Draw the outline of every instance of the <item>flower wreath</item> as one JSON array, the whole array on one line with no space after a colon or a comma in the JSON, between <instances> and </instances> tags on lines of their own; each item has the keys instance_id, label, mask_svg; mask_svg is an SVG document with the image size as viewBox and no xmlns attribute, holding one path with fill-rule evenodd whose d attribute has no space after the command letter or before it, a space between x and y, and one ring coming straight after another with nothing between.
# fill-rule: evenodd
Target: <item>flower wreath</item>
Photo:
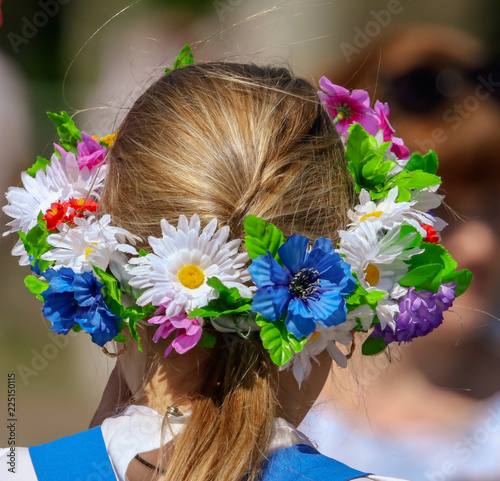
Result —
<instances>
[{"instance_id":1,"label":"flower wreath","mask_svg":"<svg viewBox=\"0 0 500 481\"><path fill-rule=\"evenodd\" d=\"M228 241L229 227L218 228L216 218L202 228L198 215L188 219L181 214L177 226L161 221L162 238L149 237L150 252L135 249L136 235L112 225L109 214L97 215L99 194L107 171L106 156L116 134L99 139L80 132L66 112L47 114L57 128L60 139L50 160L39 157L34 165L21 175L23 187L11 187L6 194L8 202L3 211L12 218L7 234L17 232L20 238L13 251L23 265L30 265L33 274L26 277L25 284L43 303L42 311L56 333L85 330L100 347L109 341L124 342L130 340L121 332L126 325L141 350L140 340L136 327L138 322L158 325L153 341L175 335L165 352L183 353L195 346L212 347L216 341L210 326L217 330L247 336L250 330L257 330L273 362L282 368L291 368L299 384L311 373L311 360L324 350L343 368L348 360L337 344L350 345L355 330L369 333L361 348L364 355L380 354L391 342L407 342L431 332L442 323L443 313L468 287L473 277L468 270L457 271L457 264L439 242L444 222L433 214L444 197L437 193L441 180L436 174L438 164L435 152L410 154L389 123L389 107L378 100L372 110L368 94L360 89L350 92L322 77L319 96L333 120L345 146L345 153L360 201L348 214L351 221L346 230L339 231L340 241L335 247L329 238L315 239L311 247L309 238L295 234L286 239L276 226L252 215L245 219L245 253L240 253L240 240ZM175 60L174 69L194 62L188 45Z\"/></svg>"}]
</instances>

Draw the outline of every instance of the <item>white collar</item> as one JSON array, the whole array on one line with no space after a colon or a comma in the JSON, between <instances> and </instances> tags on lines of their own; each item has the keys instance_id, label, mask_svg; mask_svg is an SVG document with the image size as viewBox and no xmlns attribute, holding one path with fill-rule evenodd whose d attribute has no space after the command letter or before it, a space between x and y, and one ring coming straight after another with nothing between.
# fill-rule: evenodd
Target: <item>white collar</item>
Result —
<instances>
[{"instance_id":1,"label":"white collar","mask_svg":"<svg viewBox=\"0 0 500 481\"><path fill-rule=\"evenodd\" d=\"M127 481L125 474L129 464L136 454L160 448L161 442L161 431L163 416L149 407L133 405L129 407L119 415L107 419L101 424L102 432L107 451L119 481ZM273 422L269 447L266 453L267 457L282 449L293 445L302 444L313 446L310 440L293 426L281 418L276 418ZM169 420L174 436L178 434L186 422L188 414L181 417L170 416ZM172 437L169 430L165 436L165 442L169 442Z\"/></svg>"}]
</instances>

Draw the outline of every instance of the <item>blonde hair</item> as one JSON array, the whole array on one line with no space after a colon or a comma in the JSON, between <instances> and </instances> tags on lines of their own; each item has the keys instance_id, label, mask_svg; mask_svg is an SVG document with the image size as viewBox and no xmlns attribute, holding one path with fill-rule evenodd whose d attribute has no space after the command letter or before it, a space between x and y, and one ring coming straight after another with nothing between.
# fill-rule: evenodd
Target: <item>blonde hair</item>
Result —
<instances>
[{"instance_id":1,"label":"blonde hair","mask_svg":"<svg viewBox=\"0 0 500 481\"><path fill-rule=\"evenodd\" d=\"M345 226L347 209L353 205L354 191L339 138L313 87L306 81L292 76L288 69L229 63L207 63L187 66L173 71L156 82L137 100L120 127L118 136L110 152L107 181L102 200L103 211L110 213L115 224L126 228L146 240L149 235L160 237L160 221L163 217L175 225L180 214L190 217L196 212L204 225L216 216L220 226L229 225L232 238L243 238L243 219L251 213L274 223L288 236L294 233L314 238L324 236L336 241L338 229ZM174 448L168 463L163 456L159 463L168 471L163 479L198 481L257 480L269 440L272 421L278 409L273 365L255 333L235 347L235 341L227 343L220 337L209 362L206 380L192 400L192 413L184 430L174 441Z\"/></svg>"}]
</instances>

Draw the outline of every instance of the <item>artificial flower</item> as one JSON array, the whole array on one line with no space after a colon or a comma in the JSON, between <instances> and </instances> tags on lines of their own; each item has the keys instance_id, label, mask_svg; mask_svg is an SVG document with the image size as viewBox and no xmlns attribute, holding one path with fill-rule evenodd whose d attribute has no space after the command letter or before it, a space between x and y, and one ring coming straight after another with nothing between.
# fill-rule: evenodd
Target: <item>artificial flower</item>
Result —
<instances>
[{"instance_id":1,"label":"artificial flower","mask_svg":"<svg viewBox=\"0 0 500 481\"><path fill-rule=\"evenodd\" d=\"M366 131L372 135L376 134L378 130L378 121L375 112L370 106L370 101L368 93L362 90L354 90L352 93L348 90L340 86L333 84L328 78L322 77L319 82L320 88L323 90L318 92L320 98L333 120L338 119L336 126L337 131L344 136L348 135L349 126L354 123L359 123Z\"/></svg>"},{"instance_id":2,"label":"artificial flower","mask_svg":"<svg viewBox=\"0 0 500 481\"><path fill-rule=\"evenodd\" d=\"M74 217L74 228L66 224L61 224L59 233L48 235L47 242L55 247L41 256L42 260L55 261L53 268L57 270L62 267L68 267L79 273L92 270L93 265L106 270L114 251L136 255L136 249L132 246L139 238L124 229L112 226L110 216L107 214L98 220L93 216L86 218Z\"/></svg>"},{"instance_id":3,"label":"artificial flower","mask_svg":"<svg viewBox=\"0 0 500 481\"><path fill-rule=\"evenodd\" d=\"M66 220L66 218L68 207L68 203L64 202L55 202L51 204L49 209L41 219L47 221L47 231L56 231L57 226Z\"/></svg>"},{"instance_id":4,"label":"artificial flower","mask_svg":"<svg viewBox=\"0 0 500 481\"><path fill-rule=\"evenodd\" d=\"M86 167L92 170L96 167L102 165L106 159L107 148L102 146L89 135L82 131L82 141L77 141L78 163L81 170Z\"/></svg>"},{"instance_id":5,"label":"artificial flower","mask_svg":"<svg viewBox=\"0 0 500 481\"><path fill-rule=\"evenodd\" d=\"M440 286L438 292L434 293L427 291L416 291L414 287L409 288L406 295L399 300L399 313L394 316L395 327L384 327L380 325L376 325L371 337L383 337L385 343L388 344L392 342L409 342L415 338L427 335L440 325L443 320L443 312L450 308L455 298L455 292L456 284L452 282Z\"/></svg>"},{"instance_id":6,"label":"artificial flower","mask_svg":"<svg viewBox=\"0 0 500 481\"><path fill-rule=\"evenodd\" d=\"M118 131L113 134L111 134L101 138L100 141L103 144L107 145L108 148L112 147L115 141L118 134Z\"/></svg>"},{"instance_id":7,"label":"artificial flower","mask_svg":"<svg viewBox=\"0 0 500 481\"><path fill-rule=\"evenodd\" d=\"M425 242L434 243L439 243L440 239L438 235L437 234L436 230L433 229L431 225L425 224L421 224L421 227L425 230L426 234L425 238L424 239Z\"/></svg>"},{"instance_id":8,"label":"artificial flower","mask_svg":"<svg viewBox=\"0 0 500 481\"><path fill-rule=\"evenodd\" d=\"M384 142L392 142L389 150L395 154L398 159L404 160L408 160L410 156L410 151L404 144L402 139L394 136L395 132L389 121L389 107L387 103L383 103L377 100L375 104L375 112L379 123L379 127L382 131L383 139Z\"/></svg>"},{"instance_id":9,"label":"artificial flower","mask_svg":"<svg viewBox=\"0 0 500 481\"><path fill-rule=\"evenodd\" d=\"M289 362L280 368L280 370L291 368L295 378L300 388L303 381L310 375L312 368L312 360L318 362L315 357L326 349L338 366L343 368L347 367L347 356L338 348L337 343L347 346L353 341L352 329L356 326L356 321L350 320L337 325L326 328L319 323L317 325L317 331L311 335L301 351L295 354Z\"/></svg>"},{"instance_id":10,"label":"artificial flower","mask_svg":"<svg viewBox=\"0 0 500 481\"><path fill-rule=\"evenodd\" d=\"M404 202L397 202L398 192L398 187L396 186L388 192L387 196L378 202L372 201L369 192L364 189L360 190L359 203L353 210L348 210L348 216L352 222L351 226L357 226L364 222L370 222L375 229L391 229L405 222L413 226L424 236L426 232L421 223L430 224L434 222L433 216L416 210L413 207L416 201Z\"/></svg>"},{"instance_id":11,"label":"artificial flower","mask_svg":"<svg viewBox=\"0 0 500 481\"><path fill-rule=\"evenodd\" d=\"M171 318L185 312L189 314L194 308L206 306L210 300L218 297L217 291L209 286L206 281L212 277L217 277L227 288L236 287L243 297L251 297L252 291L243 283L250 279L244 268L249 256L239 251L241 241L237 239L227 242L230 230L227 226L217 230L217 220L213 219L200 233L201 225L199 217L194 214L189 222L186 217L181 215L176 228L163 219L161 222L162 238L149 237L149 243L154 252L145 256L131 259L130 264L135 266L129 271L133 277L128 284L144 291L137 301L138 305L145 305L151 303L155 305L168 305L165 314Z\"/></svg>"},{"instance_id":12,"label":"artificial flower","mask_svg":"<svg viewBox=\"0 0 500 481\"><path fill-rule=\"evenodd\" d=\"M306 337L316 331L316 322L328 327L342 323L346 318L346 305L344 297L354 289L356 283L350 272L350 268L334 250L330 240L322 238L315 240L312 250L308 251L309 239L300 235L292 235L278 250L283 267L269 254L256 257L248 269L257 287L257 291L253 299L252 310L257 312L270 321L276 321L286 315L285 322L288 331L298 338Z\"/></svg>"},{"instance_id":13,"label":"artificial flower","mask_svg":"<svg viewBox=\"0 0 500 481\"><path fill-rule=\"evenodd\" d=\"M45 170L41 169L37 171L34 178L25 171L21 175L23 187L10 187L6 195L9 204L3 208L3 212L14 219L6 224L11 228L4 235L19 231L26 233L37 224L38 216L42 211L45 215L53 203L64 202L71 198L89 198L97 194L102 186L106 171L106 165L92 173L87 166L80 169L77 159L73 153L59 149L60 157L53 153L50 164Z\"/></svg>"},{"instance_id":14,"label":"artificial flower","mask_svg":"<svg viewBox=\"0 0 500 481\"><path fill-rule=\"evenodd\" d=\"M49 287L41 294L44 299L42 310L45 318L49 320L52 324L51 330L61 334L66 334L76 325L90 334L93 342L101 346L115 337L119 332L118 320L108 307L102 295L102 285L91 272L76 273L71 269L63 267L59 270L49 269L41 273L49 282Z\"/></svg>"},{"instance_id":15,"label":"artificial flower","mask_svg":"<svg viewBox=\"0 0 500 481\"><path fill-rule=\"evenodd\" d=\"M399 226L392 229L384 235L379 235L373 224L369 222L363 222L356 228L345 231L338 231L341 239L339 251L356 274L363 288L372 288L389 292L395 287L397 280L407 273L408 267L405 261L409 260L412 256L420 253L421 249L417 247L409 248L417 236L417 232L411 232L401 238L401 230Z\"/></svg>"},{"instance_id":16,"label":"artificial flower","mask_svg":"<svg viewBox=\"0 0 500 481\"><path fill-rule=\"evenodd\" d=\"M77 199L73 197L69 199L68 205L73 209L73 216L79 217L83 217L87 214L94 213L96 212L98 207L99 207L99 203L94 201L91 197L86 199L82 197Z\"/></svg>"},{"instance_id":17,"label":"artificial flower","mask_svg":"<svg viewBox=\"0 0 500 481\"><path fill-rule=\"evenodd\" d=\"M173 348L177 353L182 354L194 347L200 339L202 334L203 318L198 318L188 319L186 312L173 316L165 315L170 301L165 304L160 306L156 312L154 317L148 319L148 323L159 325L153 337L154 343L158 342L160 338L167 339L176 330L176 336L163 353L166 358Z\"/></svg>"}]
</instances>

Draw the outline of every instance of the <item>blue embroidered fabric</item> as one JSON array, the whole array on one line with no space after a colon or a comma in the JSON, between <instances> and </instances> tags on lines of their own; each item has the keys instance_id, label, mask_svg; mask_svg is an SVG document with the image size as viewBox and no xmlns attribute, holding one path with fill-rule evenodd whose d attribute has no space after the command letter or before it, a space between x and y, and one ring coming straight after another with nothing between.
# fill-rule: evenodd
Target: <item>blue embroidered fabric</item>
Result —
<instances>
[{"instance_id":1,"label":"blue embroidered fabric","mask_svg":"<svg viewBox=\"0 0 500 481\"><path fill-rule=\"evenodd\" d=\"M85 481L92 479L103 481L117 481L105 445L100 426L92 429L39 446L30 447L29 450L38 481ZM348 481L369 475L353 469L335 460L322 455L315 449L307 445L296 445L281 450L270 456L264 468L261 481Z\"/></svg>"}]
</instances>

